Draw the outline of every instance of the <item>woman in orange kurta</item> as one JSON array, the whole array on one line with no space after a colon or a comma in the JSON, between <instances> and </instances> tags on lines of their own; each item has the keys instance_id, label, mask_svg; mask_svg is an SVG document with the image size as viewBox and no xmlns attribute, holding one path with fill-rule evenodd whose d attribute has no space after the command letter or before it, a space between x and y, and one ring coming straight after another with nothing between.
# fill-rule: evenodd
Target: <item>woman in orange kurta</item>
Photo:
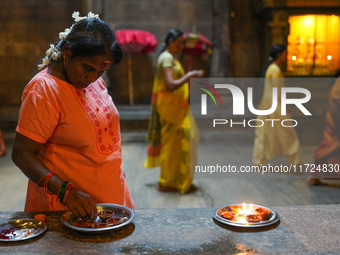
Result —
<instances>
[{"instance_id":1,"label":"woman in orange kurta","mask_svg":"<svg viewBox=\"0 0 340 255\"><path fill-rule=\"evenodd\" d=\"M121 167L122 159L118 112L109 95L101 75L107 70L112 63L120 63L122 53L111 28L97 17L90 16L78 19L65 38L61 38L60 43L56 46L51 46L40 72L28 83L23 93L15 141L13 148L13 160L29 179L26 202L25 211L43 211L64 210L68 209L77 216L94 218L97 214L95 203L115 203L133 208L134 204L130 196L124 175Z\"/></svg>"}]
</instances>

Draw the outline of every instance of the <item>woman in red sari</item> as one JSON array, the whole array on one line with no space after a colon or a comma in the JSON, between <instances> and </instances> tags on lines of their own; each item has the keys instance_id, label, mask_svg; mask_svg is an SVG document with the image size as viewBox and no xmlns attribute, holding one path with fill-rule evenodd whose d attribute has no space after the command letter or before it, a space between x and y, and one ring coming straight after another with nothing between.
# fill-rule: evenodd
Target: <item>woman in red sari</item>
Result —
<instances>
[{"instance_id":1,"label":"woman in red sari","mask_svg":"<svg viewBox=\"0 0 340 255\"><path fill-rule=\"evenodd\" d=\"M320 171L318 170L312 173L311 177L307 179L308 183L312 185L327 185L326 179L332 178L333 179L340 179L340 147L339 149L340 132L340 68L335 75L336 79L331 89L329 97L329 105L328 110L326 114L326 126L321 143L314 153L314 161L317 168L322 170Z\"/></svg>"}]
</instances>

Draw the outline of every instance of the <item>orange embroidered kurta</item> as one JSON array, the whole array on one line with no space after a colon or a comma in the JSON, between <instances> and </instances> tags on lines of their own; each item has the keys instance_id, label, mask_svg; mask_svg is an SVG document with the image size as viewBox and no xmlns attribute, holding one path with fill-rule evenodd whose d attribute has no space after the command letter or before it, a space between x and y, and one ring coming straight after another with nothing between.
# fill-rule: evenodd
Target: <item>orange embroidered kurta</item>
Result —
<instances>
[{"instance_id":1,"label":"orange embroidered kurta","mask_svg":"<svg viewBox=\"0 0 340 255\"><path fill-rule=\"evenodd\" d=\"M72 183L74 187L90 195L96 203L114 203L134 208L134 203L130 196L125 178L121 166L122 162L121 143L119 123L119 114L108 93L102 77L84 89L77 89L70 84L48 74L46 69L36 75L24 89L18 123L16 131L33 140L43 144L43 148L39 155L40 160L54 173L63 179ZM26 200L25 211L64 210L68 209L56 200L56 195L49 195L40 187L29 180Z\"/></svg>"}]
</instances>

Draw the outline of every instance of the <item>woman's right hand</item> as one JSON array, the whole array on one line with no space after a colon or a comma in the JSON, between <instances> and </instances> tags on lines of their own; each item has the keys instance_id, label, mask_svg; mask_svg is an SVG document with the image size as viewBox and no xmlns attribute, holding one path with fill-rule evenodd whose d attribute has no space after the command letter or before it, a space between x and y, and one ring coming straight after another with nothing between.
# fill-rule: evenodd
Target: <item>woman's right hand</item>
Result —
<instances>
[{"instance_id":1,"label":"woman's right hand","mask_svg":"<svg viewBox=\"0 0 340 255\"><path fill-rule=\"evenodd\" d=\"M95 204L92 198L87 194L83 192L72 187L66 199L65 204L74 215L83 219L95 219L97 216L97 209Z\"/></svg>"},{"instance_id":2,"label":"woman's right hand","mask_svg":"<svg viewBox=\"0 0 340 255\"><path fill-rule=\"evenodd\" d=\"M172 91L180 87L184 84L190 80L190 78L196 78L201 77L204 75L204 71L202 70L193 70L188 72L183 76L179 79L175 80L173 78L173 68L171 67L167 67L163 68L164 75L164 79L165 85L167 90Z\"/></svg>"},{"instance_id":3,"label":"woman's right hand","mask_svg":"<svg viewBox=\"0 0 340 255\"><path fill-rule=\"evenodd\" d=\"M37 183L41 180L42 176L46 176L52 172L41 162L38 156L41 150L42 150L43 144L37 142L18 133L17 132L13 146L12 153L12 158L14 162L23 172L28 178ZM66 198L65 204L73 214L79 217L83 218L87 218L94 219L97 215L97 209L95 204L92 198L87 194L73 187L72 187L68 194ZM49 191L53 193L53 194L57 194L65 180L61 179L57 176L53 176L50 180L48 184Z\"/></svg>"},{"instance_id":4,"label":"woman's right hand","mask_svg":"<svg viewBox=\"0 0 340 255\"><path fill-rule=\"evenodd\" d=\"M193 70L188 72L190 78L199 78L203 76L204 74L204 70Z\"/></svg>"}]
</instances>

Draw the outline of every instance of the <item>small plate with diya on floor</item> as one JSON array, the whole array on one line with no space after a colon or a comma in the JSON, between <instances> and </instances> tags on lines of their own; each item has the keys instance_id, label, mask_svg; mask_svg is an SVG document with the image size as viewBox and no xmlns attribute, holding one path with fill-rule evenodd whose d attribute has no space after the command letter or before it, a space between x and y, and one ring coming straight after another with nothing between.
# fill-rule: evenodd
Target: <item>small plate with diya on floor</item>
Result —
<instances>
[{"instance_id":1,"label":"small plate with diya on floor","mask_svg":"<svg viewBox=\"0 0 340 255\"><path fill-rule=\"evenodd\" d=\"M127 207L121 205L104 203L102 204L97 204L98 215L96 219L82 219L76 216L69 211L63 214L61 218L62 223L66 226L74 230L81 231L79 232L100 233L105 232L120 228L128 224L133 220L134 216L134 211Z\"/></svg>"},{"instance_id":2,"label":"small plate with diya on floor","mask_svg":"<svg viewBox=\"0 0 340 255\"><path fill-rule=\"evenodd\" d=\"M25 240L36 237L44 233L47 229L47 224L42 221L34 219L26 218L24 219L13 219L6 222L0 224L0 241L8 242Z\"/></svg>"},{"instance_id":3,"label":"small plate with diya on floor","mask_svg":"<svg viewBox=\"0 0 340 255\"><path fill-rule=\"evenodd\" d=\"M236 227L245 227L247 228L268 226L276 223L280 218L278 214L273 210L269 208L263 206L243 203L244 204L230 204L217 209L213 213L213 218L219 222L228 225Z\"/></svg>"}]
</instances>

